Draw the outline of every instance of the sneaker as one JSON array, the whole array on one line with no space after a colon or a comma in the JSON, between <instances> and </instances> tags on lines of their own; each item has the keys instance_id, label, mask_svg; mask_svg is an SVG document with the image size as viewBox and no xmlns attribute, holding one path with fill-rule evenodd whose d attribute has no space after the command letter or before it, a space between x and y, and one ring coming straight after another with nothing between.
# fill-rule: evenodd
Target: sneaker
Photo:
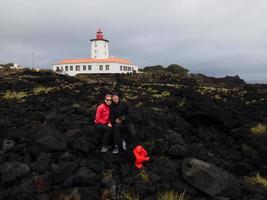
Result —
<instances>
[{"instance_id":1,"label":"sneaker","mask_svg":"<svg viewBox=\"0 0 267 200\"><path fill-rule=\"evenodd\" d=\"M115 146L115 147L112 152L114 154L118 154L119 153L119 149L118 146Z\"/></svg>"},{"instance_id":2,"label":"sneaker","mask_svg":"<svg viewBox=\"0 0 267 200\"><path fill-rule=\"evenodd\" d=\"M125 140L123 140L122 145L123 150L126 150L126 144Z\"/></svg>"},{"instance_id":3,"label":"sneaker","mask_svg":"<svg viewBox=\"0 0 267 200\"><path fill-rule=\"evenodd\" d=\"M108 151L109 149L106 147L104 145L101 149L101 153L104 153Z\"/></svg>"}]
</instances>

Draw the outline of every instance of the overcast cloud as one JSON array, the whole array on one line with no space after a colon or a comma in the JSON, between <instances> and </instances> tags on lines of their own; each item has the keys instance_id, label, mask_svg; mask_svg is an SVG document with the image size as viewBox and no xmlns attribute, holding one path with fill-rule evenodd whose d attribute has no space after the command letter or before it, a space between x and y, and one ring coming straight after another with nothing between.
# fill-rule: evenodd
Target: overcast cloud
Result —
<instances>
[{"instance_id":1,"label":"overcast cloud","mask_svg":"<svg viewBox=\"0 0 267 200\"><path fill-rule=\"evenodd\" d=\"M103 28L106 39L110 40L110 51L113 56L127 58L141 67L159 64L166 66L173 63L179 64L187 68L193 73L202 73L213 76L238 75L248 81L267 81L267 27L266 23L267 13L267 0L261 0L137 0L133 1L127 0L24 0L0 0L1 15L0 20L0 63L14 62L24 66L32 66L32 53L34 53L34 62L37 67L51 68L52 64L63 59L74 58L84 58L90 56L90 39L94 38L97 27Z\"/></svg>"}]
</instances>

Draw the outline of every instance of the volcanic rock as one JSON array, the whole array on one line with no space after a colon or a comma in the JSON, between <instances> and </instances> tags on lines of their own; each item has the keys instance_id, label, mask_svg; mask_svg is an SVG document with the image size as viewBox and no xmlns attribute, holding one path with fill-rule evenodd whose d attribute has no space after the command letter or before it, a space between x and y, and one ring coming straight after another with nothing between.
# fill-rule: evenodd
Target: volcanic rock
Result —
<instances>
[{"instance_id":1,"label":"volcanic rock","mask_svg":"<svg viewBox=\"0 0 267 200\"><path fill-rule=\"evenodd\" d=\"M184 180L196 188L204 192L213 197L218 196L216 195L222 194L227 197L235 199L239 199L241 194L241 187L239 181L231 174L219 168L213 164L202 161L195 158L188 158L183 161L182 166L182 173Z\"/></svg>"}]
</instances>

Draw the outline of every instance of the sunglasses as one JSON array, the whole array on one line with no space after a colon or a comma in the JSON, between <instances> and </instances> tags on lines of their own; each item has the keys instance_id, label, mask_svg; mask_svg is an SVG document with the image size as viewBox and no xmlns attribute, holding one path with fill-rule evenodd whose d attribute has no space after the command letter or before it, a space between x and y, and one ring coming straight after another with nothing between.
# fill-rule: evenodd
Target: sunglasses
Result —
<instances>
[{"instance_id":1,"label":"sunglasses","mask_svg":"<svg viewBox=\"0 0 267 200\"><path fill-rule=\"evenodd\" d=\"M106 99L106 101L111 101L111 99Z\"/></svg>"}]
</instances>

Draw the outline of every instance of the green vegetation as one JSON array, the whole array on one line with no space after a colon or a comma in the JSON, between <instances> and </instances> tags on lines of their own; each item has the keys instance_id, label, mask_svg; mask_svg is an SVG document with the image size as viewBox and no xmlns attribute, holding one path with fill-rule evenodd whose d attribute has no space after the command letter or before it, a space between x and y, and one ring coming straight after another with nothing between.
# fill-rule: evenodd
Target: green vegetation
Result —
<instances>
[{"instance_id":1,"label":"green vegetation","mask_svg":"<svg viewBox=\"0 0 267 200\"><path fill-rule=\"evenodd\" d=\"M57 88L55 87L35 87L33 90L33 92L36 96L37 95L41 93L45 93L46 94L50 92L55 89Z\"/></svg>"},{"instance_id":2,"label":"green vegetation","mask_svg":"<svg viewBox=\"0 0 267 200\"><path fill-rule=\"evenodd\" d=\"M2 98L5 99L9 100L10 99L14 99L19 100L23 98L28 96L28 94L26 92L22 91L19 92L15 91L8 91L10 90L6 91L5 94L4 92Z\"/></svg>"},{"instance_id":3,"label":"green vegetation","mask_svg":"<svg viewBox=\"0 0 267 200\"><path fill-rule=\"evenodd\" d=\"M2 94L2 98L5 99L9 100L12 99L20 100L26 97L33 95L38 95L42 93L46 94L52 92L53 90L57 90L57 88L55 87L43 87L39 86L41 87L36 87L31 91L12 91L8 90L3 93Z\"/></svg>"},{"instance_id":4,"label":"green vegetation","mask_svg":"<svg viewBox=\"0 0 267 200\"><path fill-rule=\"evenodd\" d=\"M260 123L255 126L251 128L250 127L250 132L254 135L258 135L263 134L267 132L267 126L264 124Z\"/></svg>"},{"instance_id":5,"label":"green vegetation","mask_svg":"<svg viewBox=\"0 0 267 200\"><path fill-rule=\"evenodd\" d=\"M253 184L257 184L261 185L265 187L267 187L267 180L266 178L261 176L261 175L257 173L256 176L248 177L247 178L248 181Z\"/></svg>"},{"instance_id":6,"label":"green vegetation","mask_svg":"<svg viewBox=\"0 0 267 200\"><path fill-rule=\"evenodd\" d=\"M139 200L140 198L139 199L139 194L135 193L137 192L132 191L128 191L122 190L124 191L118 191L118 192L115 198L113 199L120 200Z\"/></svg>"},{"instance_id":7,"label":"green vegetation","mask_svg":"<svg viewBox=\"0 0 267 200\"><path fill-rule=\"evenodd\" d=\"M172 64L167 67L166 68L161 65L149 66L145 67L143 71L146 72L169 72L180 75L185 76L187 76L189 72L189 70L177 64Z\"/></svg>"},{"instance_id":8,"label":"green vegetation","mask_svg":"<svg viewBox=\"0 0 267 200\"><path fill-rule=\"evenodd\" d=\"M145 72L154 71L163 71L166 69L161 65L156 65L154 66L149 66L145 67L143 71Z\"/></svg>"},{"instance_id":9,"label":"green vegetation","mask_svg":"<svg viewBox=\"0 0 267 200\"><path fill-rule=\"evenodd\" d=\"M143 169L142 169L140 173L138 175L139 179L140 177L141 179L144 183L148 183L150 181L150 177L148 173Z\"/></svg>"},{"instance_id":10,"label":"green vegetation","mask_svg":"<svg viewBox=\"0 0 267 200\"><path fill-rule=\"evenodd\" d=\"M160 94L153 94L152 96L155 98L161 98L165 97L170 96L170 92L166 91L164 91Z\"/></svg>"},{"instance_id":11,"label":"green vegetation","mask_svg":"<svg viewBox=\"0 0 267 200\"><path fill-rule=\"evenodd\" d=\"M188 197L185 196L185 192L181 193L181 194L173 192L174 191L170 191L166 192L162 194L159 195L157 199L158 200L188 200Z\"/></svg>"},{"instance_id":12,"label":"green vegetation","mask_svg":"<svg viewBox=\"0 0 267 200\"><path fill-rule=\"evenodd\" d=\"M177 64L173 64L169 65L166 69L167 71L178 74L183 76L187 76L189 71L190 70L186 69L183 67Z\"/></svg>"}]
</instances>

